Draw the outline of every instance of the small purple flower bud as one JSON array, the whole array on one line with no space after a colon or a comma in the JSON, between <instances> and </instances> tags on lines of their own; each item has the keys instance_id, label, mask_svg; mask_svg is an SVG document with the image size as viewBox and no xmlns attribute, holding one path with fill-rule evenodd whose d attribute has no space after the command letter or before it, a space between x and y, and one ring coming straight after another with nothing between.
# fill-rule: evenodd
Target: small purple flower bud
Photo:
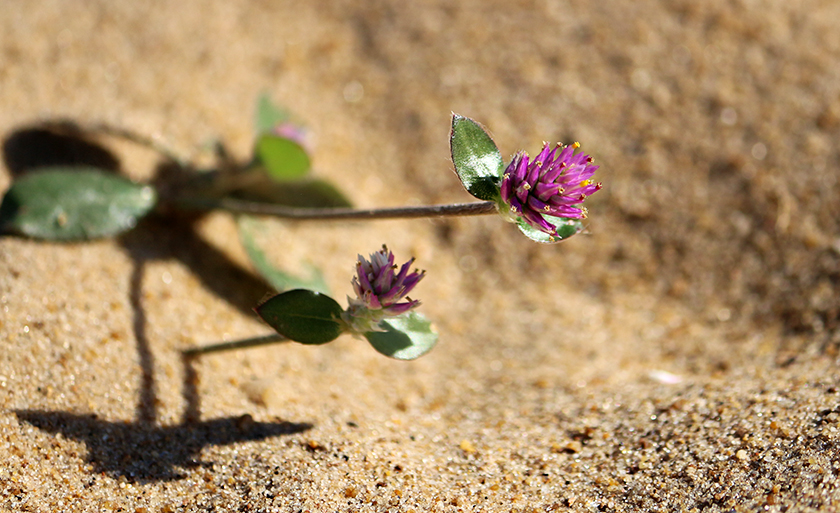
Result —
<instances>
[{"instance_id":1,"label":"small purple flower bud","mask_svg":"<svg viewBox=\"0 0 840 513\"><path fill-rule=\"evenodd\" d=\"M425 275L425 271L420 272L416 270L409 273L410 268L414 261L414 257L398 268L393 255L384 244L382 249L370 255L370 262L359 254L357 265L357 274L351 281L357 297L353 298L348 297L349 308L342 314L342 318L351 331L358 333L382 330L377 325L384 319L405 313L419 305L421 301L410 299L407 295ZM400 302L404 297L406 301Z\"/></svg>"},{"instance_id":2,"label":"small purple flower bud","mask_svg":"<svg viewBox=\"0 0 840 513\"><path fill-rule=\"evenodd\" d=\"M602 184L594 182L591 178L599 166L593 165L593 159L582 152L573 153L580 145L576 143L564 146L559 143L552 149L549 143L544 143L543 149L532 162L526 152L520 152L515 155L503 174L500 191L501 200L500 211L515 222L519 218L524 219L529 225L551 236L558 236L558 227L547 220L544 215L566 218L585 219L588 211L580 205L587 197L602 188Z\"/></svg>"},{"instance_id":3,"label":"small purple flower bud","mask_svg":"<svg viewBox=\"0 0 840 513\"><path fill-rule=\"evenodd\" d=\"M306 131L303 127L290 122L284 122L275 126L273 130L274 134L280 137L294 141L302 147L308 152L312 150L310 146Z\"/></svg>"}]
</instances>

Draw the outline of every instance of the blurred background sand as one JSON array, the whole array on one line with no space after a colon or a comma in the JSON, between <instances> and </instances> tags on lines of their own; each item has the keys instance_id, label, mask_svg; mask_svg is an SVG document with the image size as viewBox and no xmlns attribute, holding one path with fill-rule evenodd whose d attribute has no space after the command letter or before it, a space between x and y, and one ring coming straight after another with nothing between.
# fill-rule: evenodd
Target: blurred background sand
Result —
<instances>
[{"instance_id":1,"label":"blurred background sand","mask_svg":"<svg viewBox=\"0 0 840 513\"><path fill-rule=\"evenodd\" d=\"M552 247L533 244L497 218L310 225L273 223L263 236L273 258L287 267L307 262L323 267L336 298L348 295L355 256L388 244L401 259L414 255L429 274L415 293L442 336L433 353L411 364L384 359L363 342L347 337L325 347L277 346L206 357L195 363L196 388L178 356L181 347L266 333L249 309L270 289L252 276L230 217L220 213L202 220L195 232L151 219L123 238L82 244L54 244L7 237L0 239L0 506L13 511L547 511L831 510L840 502L838 351L840 338L839 254L840 3L827 1L523 1L375 2L0 2L0 130L4 141L45 121L104 122L146 135L202 163L214 141L223 140L239 159L252 151L254 104L263 91L294 112L313 137L315 170L365 207L468 201L449 160L447 140L451 111L477 119L491 130L506 159L517 150L537 151L543 141L579 142L596 160L604 189L591 198L589 233ZM159 156L117 140L102 139L125 174L139 180L152 178ZM7 144L0 191L12 181Z\"/></svg>"}]
</instances>

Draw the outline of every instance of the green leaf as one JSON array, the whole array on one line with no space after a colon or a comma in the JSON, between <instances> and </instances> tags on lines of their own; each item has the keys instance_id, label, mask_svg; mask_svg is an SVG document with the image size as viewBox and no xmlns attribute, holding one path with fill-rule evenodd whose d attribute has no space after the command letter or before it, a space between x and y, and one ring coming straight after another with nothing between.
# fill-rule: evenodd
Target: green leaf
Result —
<instances>
[{"instance_id":1,"label":"green leaf","mask_svg":"<svg viewBox=\"0 0 840 513\"><path fill-rule=\"evenodd\" d=\"M291 115L285 110L273 104L270 98L267 94L262 94L258 99L256 115L256 132L259 134L272 132L274 128L278 125L288 121Z\"/></svg>"},{"instance_id":2,"label":"green leaf","mask_svg":"<svg viewBox=\"0 0 840 513\"><path fill-rule=\"evenodd\" d=\"M470 119L453 113L450 141L451 154L455 169L462 183L469 193L478 199L496 201L499 196L500 182L504 169L504 164L501 154L492 139L480 124Z\"/></svg>"},{"instance_id":3,"label":"green leaf","mask_svg":"<svg viewBox=\"0 0 840 513\"><path fill-rule=\"evenodd\" d=\"M255 310L269 325L279 333L291 340L306 344L324 344L337 338L343 331L343 327L339 320L343 310L337 302L329 296L305 289L296 289L276 295L258 306Z\"/></svg>"},{"instance_id":4,"label":"green leaf","mask_svg":"<svg viewBox=\"0 0 840 513\"><path fill-rule=\"evenodd\" d=\"M265 224L252 217L243 215L238 217L237 222L241 241L248 256L258 273L279 292L286 290L302 288L309 289L328 294L329 290L322 274L317 268L310 266L309 277L300 277L284 271L271 263L270 259L257 243L257 233Z\"/></svg>"},{"instance_id":5,"label":"green leaf","mask_svg":"<svg viewBox=\"0 0 840 513\"><path fill-rule=\"evenodd\" d=\"M151 186L138 184L100 169L86 166L56 166L33 171L15 181L6 193L0 206L0 229L40 239L68 241L93 239L115 235L133 228L139 219L151 211L156 203L156 192Z\"/></svg>"},{"instance_id":6,"label":"green leaf","mask_svg":"<svg viewBox=\"0 0 840 513\"><path fill-rule=\"evenodd\" d=\"M535 228L529 224L521 216L517 221L517 225L522 233L534 241L542 243L556 243L566 239L582 231L584 226L581 220L573 218L564 218L546 215L542 215L548 222L557 226L558 235L554 236L550 235Z\"/></svg>"},{"instance_id":7,"label":"green leaf","mask_svg":"<svg viewBox=\"0 0 840 513\"><path fill-rule=\"evenodd\" d=\"M315 178L306 178L291 182L276 182L262 172L250 178L248 183L232 192L229 196L244 200L261 202L301 208L328 208L351 207L351 203L338 189L328 182Z\"/></svg>"},{"instance_id":8,"label":"green leaf","mask_svg":"<svg viewBox=\"0 0 840 513\"><path fill-rule=\"evenodd\" d=\"M436 345L438 338L438 334L432 330L431 323L422 315L412 311L390 319L380 322L379 326L385 330L380 332L368 332L364 335L373 347L382 354L400 360L413 360L429 352Z\"/></svg>"},{"instance_id":9,"label":"green leaf","mask_svg":"<svg viewBox=\"0 0 840 513\"><path fill-rule=\"evenodd\" d=\"M306 175L311 167L311 163L308 153L300 144L290 139L270 134L263 134L256 143L255 154L258 160L264 165L269 176L278 181L285 181L298 179Z\"/></svg>"}]
</instances>

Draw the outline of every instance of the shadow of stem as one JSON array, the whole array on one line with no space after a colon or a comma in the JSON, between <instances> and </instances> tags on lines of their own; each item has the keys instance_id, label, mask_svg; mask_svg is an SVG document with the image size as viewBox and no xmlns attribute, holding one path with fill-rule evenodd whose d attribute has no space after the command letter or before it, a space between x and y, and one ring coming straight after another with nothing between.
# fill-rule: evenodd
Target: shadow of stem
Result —
<instances>
[{"instance_id":1,"label":"shadow of stem","mask_svg":"<svg viewBox=\"0 0 840 513\"><path fill-rule=\"evenodd\" d=\"M154 424L157 417L155 384L154 377L154 360L146 333L146 319L145 312L142 306L142 282L144 266L144 261L135 261L130 283L130 301L134 315L133 324L141 373L141 379L137 410L137 418L139 423Z\"/></svg>"}]
</instances>

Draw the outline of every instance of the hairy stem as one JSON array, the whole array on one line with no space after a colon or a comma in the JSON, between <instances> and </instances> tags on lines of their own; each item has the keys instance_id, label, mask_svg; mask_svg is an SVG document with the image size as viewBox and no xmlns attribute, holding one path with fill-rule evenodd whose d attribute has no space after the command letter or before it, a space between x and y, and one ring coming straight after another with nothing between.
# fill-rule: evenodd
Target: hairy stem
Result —
<instances>
[{"instance_id":1,"label":"hairy stem","mask_svg":"<svg viewBox=\"0 0 840 513\"><path fill-rule=\"evenodd\" d=\"M176 163L182 167L188 167L188 159L179 155L174 151L152 137L147 136L131 130L106 123L98 123L86 127L90 132L103 134L112 137L123 139L137 145L145 147L162 155L169 160Z\"/></svg>"},{"instance_id":2,"label":"hairy stem","mask_svg":"<svg viewBox=\"0 0 840 513\"><path fill-rule=\"evenodd\" d=\"M182 350L182 355L186 357L191 357L203 354L237 349L241 349L255 347L277 343L287 342L290 340L279 334L273 334L264 336L251 338L229 342L225 342L204 346L190 348Z\"/></svg>"},{"instance_id":3,"label":"hairy stem","mask_svg":"<svg viewBox=\"0 0 840 513\"><path fill-rule=\"evenodd\" d=\"M469 203L371 209L333 208L298 208L232 199L228 198L216 199L183 199L178 202L181 207L205 210L223 210L235 213L239 213L271 216L288 219L301 220L362 220L465 216L487 215L496 212L496 203L491 201Z\"/></svg>"}]
</instances>

